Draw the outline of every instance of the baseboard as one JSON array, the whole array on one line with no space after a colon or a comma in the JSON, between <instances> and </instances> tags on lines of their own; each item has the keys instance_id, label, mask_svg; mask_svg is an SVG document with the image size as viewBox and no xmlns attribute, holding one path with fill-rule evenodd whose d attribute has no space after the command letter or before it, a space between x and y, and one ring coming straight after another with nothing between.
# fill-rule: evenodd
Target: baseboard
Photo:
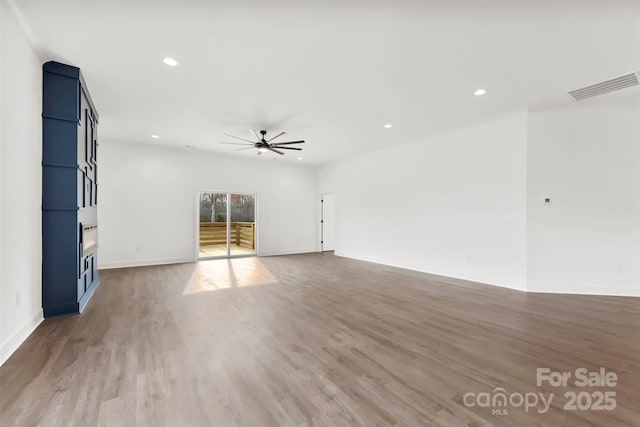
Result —
<instances>
[{"instance_id":1,"label":"baseboard","mask_svg":"<svg viewBox=\"0 0 640 427\"><path fill-rule=\"evenodd\" d=\"M499 279L475 276L467 276L417 268L412 266L393 263L383 259L378 259L374 257L358 257L352 256L336 251L334 255L392 267L405 269L438 276L468 281L488 285L501 287L528 293L563 294L576 295L610 296L631 297L640 297L640 288L635 290L627 288L608 288L604 286L596 287L584 287L576 289L558 287L553 289L523 285L514 285L505 283Z\"/></svg>"},{"instance_id":2,"label":"baseboard","mask_svg":"<svg viewBox=\"0 0 640 427\"><path fill-rule=\"evenodd\" d=\"M336 250L335 255L367 262L398 268L419 272L441 277L461 280L505 288L520 291L526 291L525 285L519 284L510 284L501 279L482 276L473 276L454 274L449 273L451 272L424 269L409 265L405 265L388 261L388 260L372 257L358 257L344 254Z\"/></svg>"},{"instance_id":3,"label":"baseboard","mask_svg":"<svg viewBox=\"0 0 640 427\"><path fill-rule=\"evenodd\" d=\"M129 261L125 261L103 262L98 264L98 270L109 269L149 266L183 263L190 263L194 262L193 258L174 258L170 259L142 260ZM316 249L303 248L305 249L290 249L278 251L272 251L260 252L258 256L268 256L287 255L316 252Z\"/></svg>"},{"instance_id":4,"label":"baseboard","mask_svg":"<svg viewBox=\"0 0 640 427\"><path fill-rule=\"evenodd\" d=\"M78 303L78 310L81 314L88 302L91 298L95 292L96 289L100 283L99 278L96 278L94 281L86 291L85 293Z\"/></svg>"},{"instance_id":5,"label":"baseboard","mask_svg":"<svg viewBox=\"0 0 640 427\"><path fill-rule=\"evenodd\" d=\"M564 288L554 289L535 287L533 286L527 289L527 292L532 293L558 294L579 295L606 296L633 297L640 298L640 288L636 289L620 288L606 288L605 286L599 287L584 287L576 289L570 289Z\"/></svg>"},{"instance_id":6,"label":"baseboard","mask_svg":"<svg viewBox=\"0 0 640 427\"><path fill-rule=\"evenodd\" d=\"M124 261L104 262L98 264L98 269L110 269L119 268L136 267L158 265L170 264L185 263L189 263L194 262L193 258L175 258L169 259L147 260Z\"/></svg>"},{"instance_id":7,"label":"baseboard","mask_svg":"<svg viewBox=\"0 0 640 427\"><path fill-rule=\"evenodd\" d=\"M0 366L6 362L9 358L40 324L44 320L42 308L29 320L5 343L0 346Z\"/></svg>"},{"instance_id":8,"label":"baseboard","mask_svg":"<svg viewBox=\"0 0 640 427\"><path fill-rule=\"evenodd\" d=\"M79 313L78 302L68 302L60 304L52 305L43 307L43 314L45 318L49 318L59 316L71 315Z\"/></svg>"},{"instance_id":9,"label":"baseboard","mask_svg":"<svg viewBox=\"0 0 640 427\"><path fill-rule=\"evenodd\" d=\"M292 249L276 251L261 251L258 256L272 256L287 255L291 255L307 253L316 253L317 251L316 249L312 249L306 248L304 249Z\"/></svg>"}]
</instances>

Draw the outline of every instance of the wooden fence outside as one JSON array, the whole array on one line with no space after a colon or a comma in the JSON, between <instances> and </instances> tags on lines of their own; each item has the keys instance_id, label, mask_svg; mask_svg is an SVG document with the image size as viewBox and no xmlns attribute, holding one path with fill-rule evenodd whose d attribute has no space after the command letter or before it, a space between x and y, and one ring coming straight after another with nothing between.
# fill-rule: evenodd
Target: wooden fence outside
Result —
<instances>
[{"instance_id":1,"label":"wooden fence outside","mask_svg":"<svg viewBox=\"0 0 640 427\"><path fill-rule=\"evenodd\" d=\"M255 248L255 222L230 222L230 244L254 250ZM226 222L200 222L200 246L213 246L226 245L226 239L227 233L226 226Z\"/></svg>"}]
</instances>

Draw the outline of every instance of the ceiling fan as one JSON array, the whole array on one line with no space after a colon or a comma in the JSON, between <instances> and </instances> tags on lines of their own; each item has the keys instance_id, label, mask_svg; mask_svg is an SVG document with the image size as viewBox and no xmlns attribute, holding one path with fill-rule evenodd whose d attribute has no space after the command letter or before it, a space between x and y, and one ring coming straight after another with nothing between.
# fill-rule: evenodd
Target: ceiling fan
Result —
<instances>
[{"instance_id":1,"label":"ceiling fan","mask_svg":"<svg viewBox=\"0 0 640 427\"><path fill-rule=\"evenodd\" d=\"M259 155L266 152L271 151L284 156L284 152L279 150L292 150L301 151L303 148L291 147L284 147L288 145L305 143L305 140L284 142L271 142L273 141L286 133L284 131L266 140L266 130L260 130L259 133L252 129L249 129L258 141L253 141L240 137L225 133L223 135L243 141L243 143L229 142L218 142L221 144L238 145L242 145L247 147L235 149L234 151L248 150L246 149L256 148L258 152L256 153Z\"/></svg>"}]
</instances>

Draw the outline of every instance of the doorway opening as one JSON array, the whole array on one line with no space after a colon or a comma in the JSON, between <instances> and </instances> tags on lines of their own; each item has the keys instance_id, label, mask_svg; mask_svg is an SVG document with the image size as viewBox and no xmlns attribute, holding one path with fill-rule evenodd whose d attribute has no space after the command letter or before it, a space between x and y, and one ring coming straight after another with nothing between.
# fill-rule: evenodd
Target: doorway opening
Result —
<instances>
[{"instance_id":1,"label":"doorway opening","mask_svg":"<svg viewBox=\"0 0 640 427\"><path fill-rule=\"evenodd\" d=\"M198 212L198 249L199 259L246 256L256 255L256 196L252 194L204 191L199 193Z\"/></svg>"},{"instance_id":2,"label":"doorway opening","mask_svg":"<svg viewBox=\"0 0 640 427\"><path fill-rule=\"evenodd\" d=\"M330 251L334 251L335 247L335 193L326 193L321 195L321 252Z\"/></svg>"}]
</instances>

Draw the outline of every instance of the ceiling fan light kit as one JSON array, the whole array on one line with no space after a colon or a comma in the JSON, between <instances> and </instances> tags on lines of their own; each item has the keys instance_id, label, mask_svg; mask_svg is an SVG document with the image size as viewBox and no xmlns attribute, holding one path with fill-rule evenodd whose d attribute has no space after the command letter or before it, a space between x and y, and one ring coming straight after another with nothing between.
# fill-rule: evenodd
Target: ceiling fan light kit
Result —
<instances>
[{"instance_id":1,"label":"ceiling fan light kit","mask_svg":"<svg viewBox=\"0 0 640 427\"><path fill-rule=\"evenodd\" d=\"M293 147L289 147L289 145L301 144L306 142L304 140L283 142L271 142L287 133L283 131L276 135L268 139L266 138L267 130L260 130L259 133L252 129L250 129L251 132L255 137L257 141L253 141L240 137L225 133L224 135L244 142L241 143L237 142L220 142L221 144L238 145L244 146L244 148L239 148L233 151L239 151L253 148L257 149L257 154L259 155L266 152L271 151L280 155L286 154L282 150L290 150L301 151L303 148Z\"/></svg>"}]
</instances>

